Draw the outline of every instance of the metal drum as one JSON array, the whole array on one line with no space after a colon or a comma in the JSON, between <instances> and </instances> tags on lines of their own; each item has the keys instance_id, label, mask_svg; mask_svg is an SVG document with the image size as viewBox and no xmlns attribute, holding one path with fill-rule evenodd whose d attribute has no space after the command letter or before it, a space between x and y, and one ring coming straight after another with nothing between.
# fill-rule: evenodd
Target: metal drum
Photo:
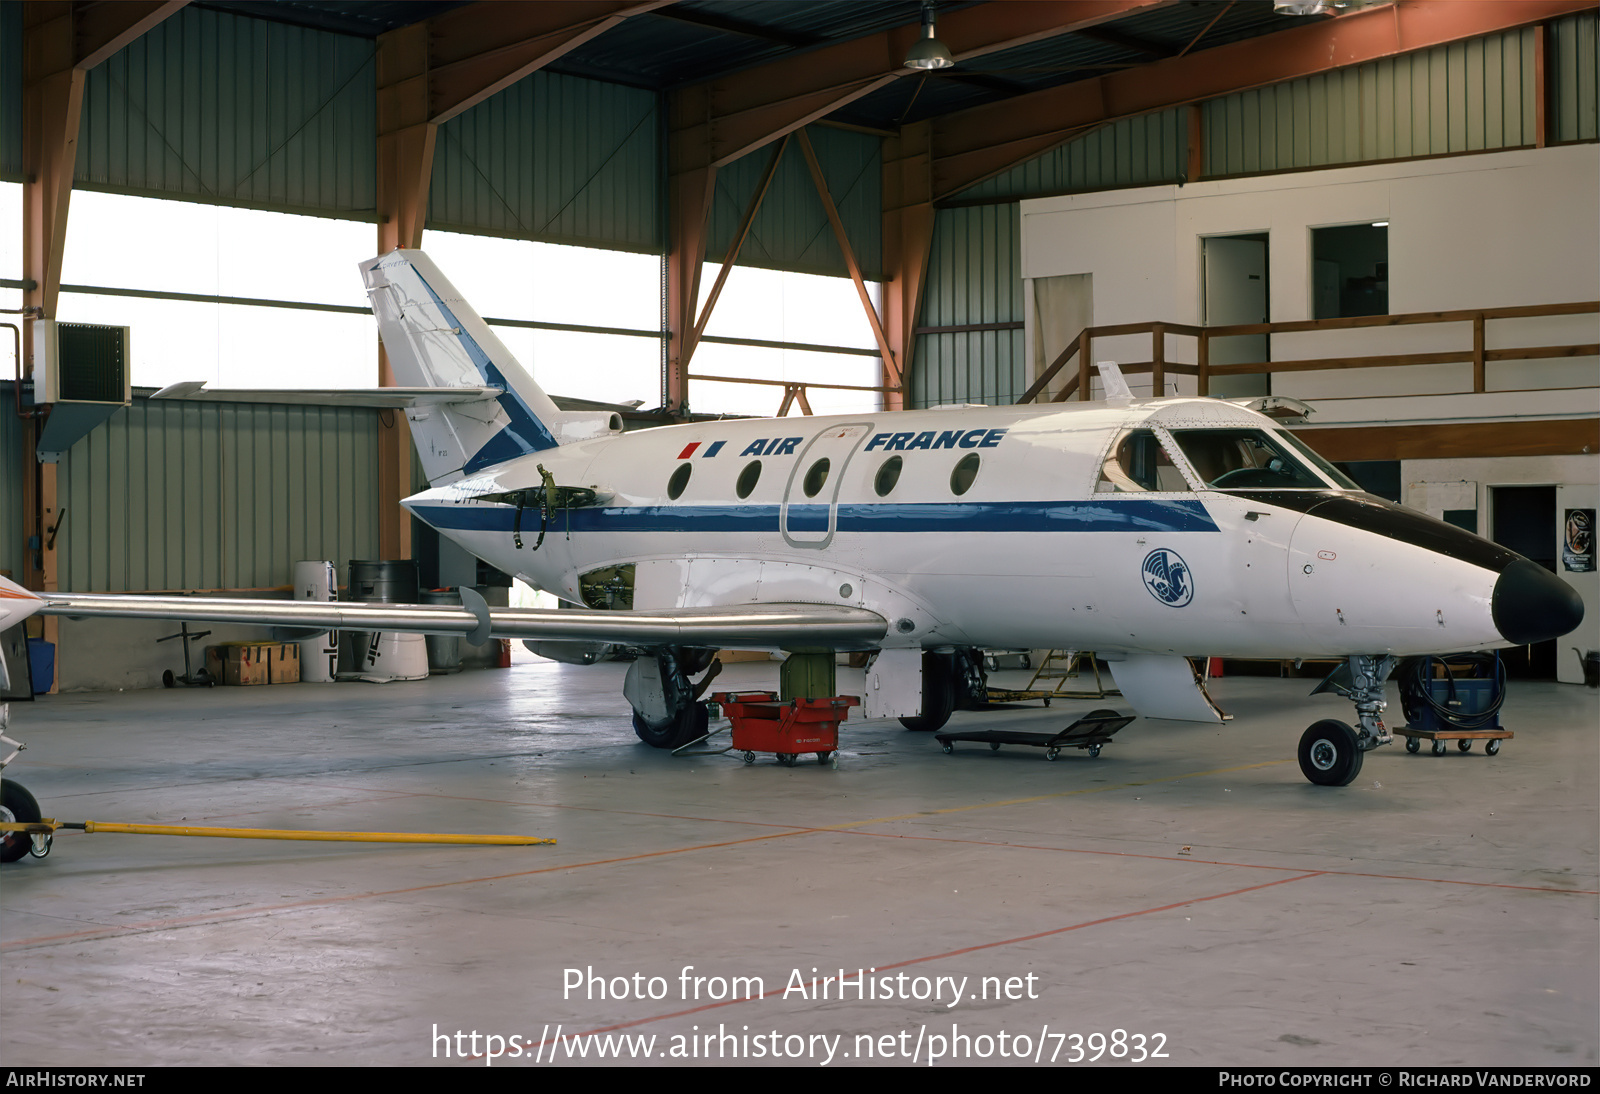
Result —
<instances>
[{"instance_id":1,"label":"metal drum","mask_svg":"<svg viewBox=\"0 0 1600 1094\"><path fill-rule=\"evenodd\" d=\"M449 674L458 672L462 670L461 637L457 635L426 635L425 640L429 672L433 674ZM421 603L460 606L461 600L458 588L451 587L421 591Z\"/></svg>"},{"instance_id":2,"label":"metal drum","mask_svg":"<svg viewBox=\"0 0 1600 1094\"><path fill-rule=\"evenodd\" d=\"M426 644L422 635L391 632L345 632L353 649L351 671L361 680L377 683L426 678L429 674ZM406 604L417 604L418 584L416 565L413 560L394 560L380 561L352 560L349 565L348 597L352 602Z\"/></svg>"}]
</instances>

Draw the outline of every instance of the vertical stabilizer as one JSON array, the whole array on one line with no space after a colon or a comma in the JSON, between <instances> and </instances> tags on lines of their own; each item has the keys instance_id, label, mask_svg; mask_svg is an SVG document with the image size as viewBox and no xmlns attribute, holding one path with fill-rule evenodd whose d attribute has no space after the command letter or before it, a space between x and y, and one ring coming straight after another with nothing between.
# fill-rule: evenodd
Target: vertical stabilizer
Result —
<instances>
[{"instance_id":1,"label":"vertical stabilizer","mask_svg":"<svg viewBox=\"0 0 1600 1094\"><path fill-rule=\"evenodd\" d=\"M384 347L398 385L421 387L500 387L504 391L495 401L419 406L407 412L419 457L430 483L448 482L505 461L558 446L563 414L424 253L417 250L396 250L360 265Z\"/></svg>"}]
</instances>

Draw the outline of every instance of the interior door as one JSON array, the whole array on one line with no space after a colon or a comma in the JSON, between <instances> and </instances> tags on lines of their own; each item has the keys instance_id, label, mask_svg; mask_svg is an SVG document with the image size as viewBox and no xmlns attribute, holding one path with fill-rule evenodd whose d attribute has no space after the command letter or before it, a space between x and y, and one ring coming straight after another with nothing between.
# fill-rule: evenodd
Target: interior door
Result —
<instances>
[{"instance_id":1,"label":"interior door","mask_svg":"<svg viewBox=\"0 0 1600 1094\"><path fill-rule=\"evenodd\" d=\"M821 549L830 544L836 531L839 493L848 464L872 430L872 422L834 424L815 434L803 448L790 473L780 509L780 530L786 543L795 547Z\"/></svg>"},{"instance_id":2,"label":"interior door","mask_svg":"<svg viewBox=\"0 0 1600 1094\"><path fill-rule=\"evenodd\" d=\"M1267 245L1266 237L1208 237L1203 240L1204 324L1210 326L1268 322ZM1262 334L1213 339L1210 343L1211 365L1263 362L1269 360L1269 336ZM1210 394L1227 397L1270 394L1270 378L1265 374L1255 375L1212 377Z\"/></svg>"}]
</instances>

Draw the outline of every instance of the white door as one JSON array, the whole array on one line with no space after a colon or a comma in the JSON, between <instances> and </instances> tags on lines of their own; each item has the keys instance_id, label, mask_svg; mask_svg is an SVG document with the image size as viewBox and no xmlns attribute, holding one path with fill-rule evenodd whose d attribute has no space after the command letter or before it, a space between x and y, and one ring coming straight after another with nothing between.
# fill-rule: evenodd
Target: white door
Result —
<instances>
[{"instance_id":1,"label":"white door","mask_svg":"<svg viewBox=\"0 0 1600 1094\"><path fill-rule=\"evenodd\" d=\"M1210 237L1203 239L1203 310L1205 326L1268 322L1267 245L1265 240L1237 237ZM1210 343L1210 365L1268 361L1269 336L1262 334L1213 339ZM1266 374L1237 376L1213 377L1210 382L1211 395L1228 397L1270 394L1270 379Z\"/></svg>"},{"instance_id":2,"label":"white door","mask_svg":"<svg viewBox=\"0 0 1600 1094\"><path fill-rule=\"evenodd\" d=\"M813 436L801 451L787 482L780 511L780 530L786 543L793 547L824 548L831 542L837 527L838 498L846 467L872 429L872 422L835 424Z\"/></svg>"}]
</instances>

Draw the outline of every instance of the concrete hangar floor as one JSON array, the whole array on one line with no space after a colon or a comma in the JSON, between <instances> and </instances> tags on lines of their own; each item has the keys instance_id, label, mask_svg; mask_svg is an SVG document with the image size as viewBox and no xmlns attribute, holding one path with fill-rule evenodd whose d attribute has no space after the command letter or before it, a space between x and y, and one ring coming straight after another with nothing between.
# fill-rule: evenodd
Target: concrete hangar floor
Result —
<instances>
[{"instance_id":1,"label":"concrete hangar floor","mask_svg":"<svg viewBox=\"0 0 1600 1094\"><path fill-rule=\"evenodd\" d=\"M839 768L722 756L679 759L636 742L619 696L624 666L571 667L542 662L409 684L348 684L56 696L13 706L13 733L31 746L10 770L55 818L327 829L500 832L558 837L558 846L511 848L320 844L61 833L49 858L0 867L0 968L6 993L0 1052L7 1065L364 1064L498 1064L598 1063L601 1050L652 1062L924 1063L934 1049L963 1061L1200 1065L1591 1065L1600 1049L1600 934L1597 923L1597 691L1577 686L1513 681L1502 721L1518 735L1496 756L1383 748L1342 791L1309 785L1293 759L1304 726L1349 711L1302 680L1224 678L1213 691L1237 719L1224 727L1137 721L1094 759L1075 749L1050 764L1037 749L958 746L953 755L893 722L847 723ZM1055 729L1100 701L956 716L952 724ZM721 683L743 688L775 675L776 665L732 665Z\"/></svg>"}]
</instances>

